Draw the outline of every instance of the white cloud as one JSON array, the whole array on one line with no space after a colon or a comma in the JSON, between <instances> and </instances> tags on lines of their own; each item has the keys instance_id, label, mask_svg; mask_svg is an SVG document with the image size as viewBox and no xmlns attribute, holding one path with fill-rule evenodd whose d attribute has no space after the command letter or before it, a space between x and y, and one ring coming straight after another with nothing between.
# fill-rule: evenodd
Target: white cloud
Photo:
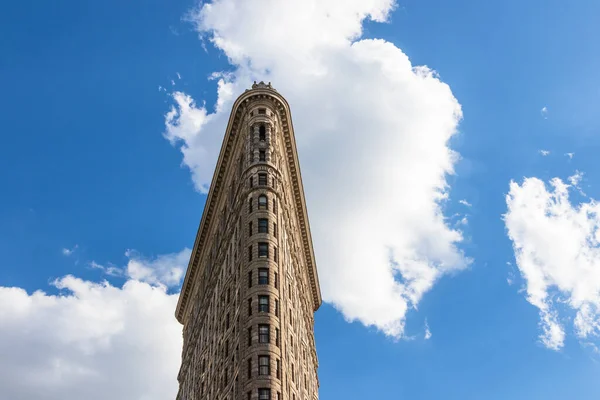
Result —
<instances>
[{"instance_id":1,"label":"white cloud","mask_svg":"<svg viewBox=\"0 0 600 400\"><path fill-rule=\"evenodd\" d=\"M583 340L597 339L600 331L600 205L594 200L576 205L571 204L569 197L569 186L557 178L551 179L549 188L538 178L526 178L521 185L515 182L510 182L510 191L506 198L508 210L504 218L509 237L512 241L519 270L526 284L528 302L539 308L542 329L541 340L547 347L557 350L564 346L565 332L558 308L553 304L558 302L567 309L572 309L576 314L574 325L576 335Z\"/></svg>"},{"instance_id":2,"label":"white cloud","mask_svg":"<svg viewBox=\"0 0 600 400\"><path fill-rule=\"evenodd\" d=\"M174 399L177 392L177 379L182 343L181 327L173 315L177 301L178 294L169 295L164 286L156 286L130 279L121 287L81 280L72 276L66 276L52 283L61 293L53 296L40 291L29 294L21 288L0 286L0 393L1 399L20 400L40 399L49 400L125 400L129 399L148 400Z\"/></svg>"},{"instance_id":3,"label":"white cloud","mask_svg":"<svg viewBox=\"0 0 600 400\"><path fill-rule=\"evenodd\" d=\"M432 336L432 334L429 326L427 320L425 320L425 331L424 338L425 340L429 340Z\"/></svg>"},{"instance_id":4,"label":"white cloud","mask_svg":"<svg viewBox=\"0 0 600 400\"><path fill-rule=\"evenodd\" d=\"M468 202L469 201L462 199L464 200L459 200L459 203L467 207L472 207L472 204Z\"/></svg>"},{"instance_id":5,"label":"white cloud","mask_svg":"<svg viewBox=\"0 0 600 400\"><path fill-rule=\"evenodd\" d=\"M442 211L442 204L448 197L449 188L446 180L459 156L448 147L448 140L455 135L462 115L461 108L448 86L428 67L414 66L400 48L383 40L360 39L363 19L384 22L395 4L392 0L264 1L260 7L243 0L222 0L203 4L189 16L201 34L226 53L234 71L218 78L218 98L215 112L208 112L205 106L197 106L191 97L181 92L174 92L175 105L166 116L166 136L173 144L181 142L184 164L191 169L195 186L202 192L207 191L233 101L254 79L269 81L287 98L291 106L324 300L333 304L350 320L357 320L397 337L403 335L406 311L414 307L439 278L448 272L463 268L469 263L456 246L462 239L461 232L448 226Z\"/></svg>"},{"instance_id":6,"label":"white cloud","mask_svg":"<svg viewBox=\"0 0 600 400\"><path fill-rule=\"evenodd\" d=\"M568 180L573 187L579 188L579 184L583 178L583 173L577 170L576 170L574 175L568 177Z\"/></svg>"},{"instance_id":7,"label":"white cloud","mask_svg":"<svg viewBox=\"0 0 600 400\"><path fill-rule=\"evenodd\" d=\"M191 250L187 248L178 253L157 256L155 259L146 259L133 250L128 250L125 255L130 258L126 268L126 273L129 278L155 285L164 285L168 287L178 286L181 282L190 257Z\"/></svg>"},{"instance_id":8,"label":"white cloud","mask_svg":"<svg viewBox=\"0 0 600 400\"><path fill-rule=\"evenodd\" d=\"M162 285L168 287L172 287L180 285L189 260L191 249L185 248L178 253L160 255L152 259L144 257L134 250L127 250L124 255L129 258L127 265L122 268L116 266L112 264L105 266L93 261L89 263L90 268L100 270L108 276L119 277L123 277L155 285Z\"/></svg>"},{"instance_id":9,"label":"white cloud","mask_svg":"<svg viewBox=\"0 0 600 400\"><path fill-rule=\"evenodd\" d=\"M181 76L179 72L176 72L176 74L179 80L181 80Z\"/></svg>"},{"instance_id":10,"label":"white cloud","mask_svg":"<svg viewBox=\"0 0 600 400\"><path fill-rule=\"evenodd\" d=\"M542 150L544 149L540 150L539 149L539 153L543 156L546 156L550 154L550 151L546 150Z\"/></svg>"},{"instance_id":11,"label":"white cloud","mask_svg":"<svg viewBox=\"0 0 600 400\"><path fill-rule=\"evenodd\" d=\"M544 119L547 119L548 117L548 109L545 105L540 111L541 114Z\"/></svg>"},{"instance_id":12,"label":"white cloud","mask_svg":"<svg viewBox=\"0 0 600 400\"><path fill-rule=\"evenodd\" d=\"M78 245L75 245L74 247L70 249L66 248L63 248L61 251L64 256L70 256L78 249Z\"/></svg>"},{"instance_id":13,"label":"white cloud","mask_svg":"<svg viewBox=\"0 0 600 400\"><path fill-rule=\"evenodd\" d=\"M571 153L573 152L569 153L565 153L565 156L568 156L570 160L571 159L574 157L575 153Z\"/></svg>"}]
</instances>

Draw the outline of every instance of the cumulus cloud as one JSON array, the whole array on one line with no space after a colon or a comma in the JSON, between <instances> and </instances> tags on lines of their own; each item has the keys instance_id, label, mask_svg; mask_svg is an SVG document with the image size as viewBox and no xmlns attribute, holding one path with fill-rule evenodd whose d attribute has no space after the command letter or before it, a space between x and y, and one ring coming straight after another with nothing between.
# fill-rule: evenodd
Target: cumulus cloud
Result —
<instances>
[{"instance_id":1,"label":"cumulus cloud","mask_svg":"<svg viewBox=\"0 0 600 400\"><path fill-rule=\"evenodd\" d=\"M38 291L29 294L21 288L0 286L0 393L1 399L20 400L40 399L51 400L103 400L108 399L121 400L134 399L153 400L174 399L177 392L177 379L182 341L181 327L173 316L177 301L178 294L168 294L164 285L154 285L130 279L121 287L87 281L66 275L52 284L60 293L53 295Z\"/></svg>"},{"instance_id":2,"label":"cumulus cloud","mask_svg":"<svg viewBox=\"0 0 600 400\"><path fill-rule=\"evenodd\" d=\"M188 95L178 91L173 94L174 106L165 116L165 137L181 148L184 164L191 170L197 190L207 192L233 100L256 80L270 81L290 101L324 300L333 304L350 320L358 320L395 337L403 336L406 311L415 306L443 274L466 267L468 261L457 247L463 238L461 232L446 223L442 207L449 190L446 178L459 157L448 145L462 117L461 107L448 86L429 67L413 65L405 53L392 43L377 39L361 39L363 20L385 22L394 6L393 0L263 1L261 7L243 0L219 0L202 4L189 15L201 36L225 53L232 67L230 73L218 75L217 101L214 111L198 104Z\"/></svg>"},{"instance_id":3,"label":"cumulus cloud","mask_svg":"<svg viewBox=\"0 0 600 400\"><path fill-rule=\"evenodd\" d=\"M131 249L125 252L125 256L129 259L127 265L123 267L118 267L111 263L105 266L93 261L89 263L90 268L101 270L105 275L116 277L123 277L155 285L162 285L168 287L172 287L180 285L189 260L191 249L185 248L181 251L176 253L161 255L154 258L148 258Z\"/></svg>"},{"instance_id":4,"label":"cumulus cloud","mask_svg":"<svg viewBox=\"0 0 600 400\"><path fill-rule=\"evenodd\" d=\"M540 150L539 149L539 153L543 156L546 156L550 154L550 151L546 150L542 150L544 149Z\"/></svg>"},{"instance_id":5,"label":"cumulus cloud","mask_svg":"<svg viewBox=\"0 0 600 400\"><path fill-rule=\"evenodd\" d=\"M539 178L526 178L521 185L511 181L509 193L506 198L508 210L504 217L509 236L513 243L518 268L526 284L527 300L540 310L541 340L544 345L555 350L564 347L566 316L559 313L569 309L575 312L574 327L576 335L583 340L597 340L600 329L600 205L593 199L576 205L571 203L569 197L570 186L557 177L551 180L548 187Z\"/></svg>"}]
</instances>

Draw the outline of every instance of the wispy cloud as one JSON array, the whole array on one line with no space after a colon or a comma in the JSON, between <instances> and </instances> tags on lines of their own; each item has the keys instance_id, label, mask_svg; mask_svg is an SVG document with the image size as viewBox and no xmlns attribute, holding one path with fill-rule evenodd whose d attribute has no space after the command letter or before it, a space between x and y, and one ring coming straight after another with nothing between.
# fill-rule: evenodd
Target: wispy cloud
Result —
<instances>
[{"instance_id":1,"label":"wispy cloud","mask_svg":"<svg viewBox=\"0 0 600 400\"><path fill-rule=\"evenodd\" d=\"M550 151L541 149L540 151L539 149L539 153L543 156L546 156L550 154Z\"/></svg>"},{"instance_id":2,"label":"wispy cloud","mask_svg":"<svg viewBox=\"0 0 600 400\"><path fill-rule=\"evenodd\" d=\"M571 152L569 153L565 153L565 156L569 157L569 159L573 159L573 158L575 154L576 153Z\"/></svg>"},{"instance_id":3,"label":"wispy cloud","mask_svg":"<svg viewBox=\"0 0 600 400\"><path fill-rule=\"evenodd\" d=\"M61 251L61 253L65 256L69 256L73 255L74 252L78 249L78 245L75 245L74 247L70 249L68 248L63 248Z\"/></svg>"},{"instance_id":4,"label":"wispy cloud","mask_svg":"<svg viewBox=\"0 0 600 400\"><path fill-rule=\"evenodd\" d=\"M545 105L540 111L541 114L544 119L547 119L548 117L548 109Z\"/></svg>"},{"instance_id":5,"label":"wispy cloud","mask_svg":"<svg viewBox=\"0 0 600 400\"><path fill-rule=\"evenodd\" d=\"M432 336L432 333L428 324L427 320L425 320L425 331L424 338L425 340L429 340Z\"/></svg>"},{"instance_id":6,"label":"wispy cloud","mask_svg":"<svg viewBox=\"0 0 600 400\"><path fill-rule=\"evenodd\" d=\"M467 201L468 200L463 199L458 201L460 202L459 203L467 207L472 207L472 204Z\"/></svg>"}]
</instances>

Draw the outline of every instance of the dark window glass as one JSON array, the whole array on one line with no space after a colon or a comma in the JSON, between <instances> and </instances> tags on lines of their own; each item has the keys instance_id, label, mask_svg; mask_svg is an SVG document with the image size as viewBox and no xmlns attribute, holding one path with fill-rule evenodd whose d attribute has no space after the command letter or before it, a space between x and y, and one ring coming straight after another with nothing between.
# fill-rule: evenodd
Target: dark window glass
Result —
<instances>
[{"instance_id":1,"label":"dark window glass","mask_svg":"<svg viewBox=\"0 0 600 400\"><path fill-rule=\"evenodd\" d=\"M259 325L259 343L270 343L270 326L268 325Z\"/></svg>"},{"instance_id":2,"label":"dark window glass","mask_svg":"<svg viewBox=\"0 0 600 400\"><path fill-rule=\"evenodd\" d=\"M258 392L259 396L259 400L271 400L271 393L270 389L259 389Z\"/></svg>"},{"instance_id":3,"label":"dark window glass","mask_svg":"<svg viewBox=\"0 0 600 400\"><path fill-rule=\"evenodd\" d=\"M249 288L252 287L252 271L249 271L248 274L248 286Z\"/></svg>"},{"instance_id":4,"label":"dark window glass","mask_svg":"<svg viewBox=\"0 0 600 400\"><path fill-rule=\"evenodd\" d=\"M266 113L266 109L262 108L259 108L258 110L258 114L261 115L265 115ZM261 125L261 128L264 129L264 125Z\"/></svg>"},{"instance_id":5,"label":"dark window glass","mask_svg":"<svg viewBox=\"0 0 600 400\"><path fill-rule=\"evenodd\" d=\"M269 312L269 296L266 296L262 295L258 297L259 302L258 307L258 311L261 312Z\"/></svg>"},{"instance_id":6,"label":"dark window glass","mask_svg":"<svg viewBox=\"0 0 600 400\"><path fill-rule=\"evenodd\" d=\"M253 177L251 177L253 176L249 177L249 186L252 187L253 187Z\"/></svg>"},{"instance_id":7,"label":"dark window glass","mask_svg":"<svg viewBox=\"0 0 600 400\"><path fill-rule=\"evenodd\" d=\"M276 360L276 376L279 380L281 377L280 360Z\"/></svg>"},{"instance_id":8,"label":"dark window glass","mask_svg":"<svg viewBox=\"0 0 600 400\"><path fill-rule=\"evenodd\" d=\"M259 220L258 218L258 233L268 233L268 227L269 223L268 219L264 218L260 218Z\"/></svg>"},{"instance_id":9,"label":"dark window glass","mask_svg":"<svg viewBox=\"0 0 600 400\"><path fill-rule=\"evenodd\" d=\"M253 233L253 222L249 222L248 227L248 233L250 237Z\"/></svg>"},{"instance_id":10,"label":"dark window glass","mask_svg":"<svg viewBox=\"0 0 600 400\"><path fill-rule=\"evenodd\" d=\"M248 346L251 346L252 342L252 331L251 327L247 329L247 340Z\"/></svg>"},{"instance_id":11,"label":"dark window glass","mask_svg":"<svg viewBox=\"0 0 600 400\"><path fill-rule=\"evenodd\" d=\"M261 258L268 258L268 243L258 243L258 256Z\"/></svg>"},{"instance_id":12,"label":"dark window glass","mask_svg":"<svg viewBox=\"0 0 600 400\"><path fill-rule=\"evenodd\" d=\"M261 210L267 210L268 208L268 200L266 195L260 195L258 199L258 209Z\"/></svg>"},{"instance_id":13,"label":"dark window glass","mask_svg":"<svg viewBox=\"0 0 600 400\"><path fill-rule=\"evenodd\" d=\"M248 249L248 261L252 261L252 246L249 246Z\"/></svg>"},{"instance_id":14,"label":"dark window glass","mask_svg":"<svg viewBox=\"0 0 600 400\"><path fill-rule=\"evenodd\" d=\"M248 378L251 378L252 374L252 360L250 359L248 359L247 364L247 374Z\"/></svg>"},{"instance_id":15,"label":"dark window glass","mask_svg":"<svg viewBox=\"0 0 600 400\"><path fill-rule=\"evenodd\" d=\"M253 200L251 197L248 202L248 212L251 213L253 212Z\"/></svg>"},{"instance_id":16,"label":"dark window glass","mask_svg":"<svg viewBox=\"0 0 600 400\"><path fill-rule=\"evenodd\" d=\"M269 270L265 268L260 268L258 271L258 283L262 285L270 284L269 283Z\"/></svg>"},{"instance_id":17,"label":"dark window glass","mask_svg":"<svg viewBox=\"0 0 600 400\"><path fill-rule=\"evenodd\" d=\"M276 333L275 331L276 335L274 336L276 336L275 341L276 346L280 347L280 332L278 328L276 328Z\"/></svg>"},{"instance_id":18,"label":"dark window glass","mask_svg":"<svg viewBox=\"0 0 600 400\"><path fill-rule=\"evenodd\" d=\"M276 238L277 236L277 225L275 222L273 225L273 234Z\"/></svg>"},{"instance_id":19,"label":"dark window glass","mask_svg":"<svg viewBox=\"0 0 600 400\"><path fill-rule=\"evenodd\" d=\"M252 299L248 299L248 314L249 316L252 315Z\"/></svg>"},{"instance_id":20,"label":"dark window glass","mask_svg":"<svg viewBox=\"0 0 600 400\"><path fill-rule=\"evenodd\" d=\"M260 356L258 357L259 365L259 375L270 375L270 357L268 356Z\"/></svg>"},{"instance_id":21,"label":"dark window glass","mask_svg":"<svg viewBox=\"0 0 600 400\"><path fill-rule=\"evenodd\" d=\"M266 151L264 150L260 150L259 153L259 161L263 162L266 161Z\"/></svg>"},{"instance_id":22,"label":"dark window glass","mask_svg":"<svg viewBox=\"0 0 600 400\"><path fill-rule=\"evenodd\" d=\"M261 174L258 174L258 184L262 186L266 186L267 184L267 174L263 173L259 173Z\"/></svg>"}]
</instances>

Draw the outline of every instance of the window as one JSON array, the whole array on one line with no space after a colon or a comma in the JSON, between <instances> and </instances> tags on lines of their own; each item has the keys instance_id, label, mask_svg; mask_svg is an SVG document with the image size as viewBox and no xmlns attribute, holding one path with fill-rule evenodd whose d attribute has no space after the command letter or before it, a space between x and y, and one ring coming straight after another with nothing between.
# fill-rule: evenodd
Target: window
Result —
<instances>
[{"instance_id":1,"label":"window","mask_svg":"<svg viewBox=\"0 0 600 400\"><path fill-rule=\"evenodd\" d=\"M270 357L268 356L260 356L258 357L259 365L259 375L270 375Z\"/></svg>"},{"instance_id":2,"label":"window","mask_svg":"<svg viewBox=\"0 0 600 400\"><path fill-rule=\"evenodd\" d=\"M269 223L268 219L264 218L260 218L259 220L258 218L258 233L268 233L268 227Z\"/></svg>"},{"instance_id":3,"label":"window","mask_svg":"<svg viewBox=\"0 0 600 400\"><path fill-rule=\"evenodd\" d=\"M259 140L262 142L266 141L266 129L264 125L261 125L259 128Z\"/></svg>"},{"instance_id":4,"label":"window","mask_svg":"<svg viewBox=\"0 0 600 400\"><path fill-rule=\"evenodd\" d=\"M275 314L278 318L279 316L279 300L275 300Z\"/></svg>"},{"instance_id":5,"label":"window","mask_svg":"<svg viewBox=\"0 0 600 400\"><path fill-rule=\"evenodd\" d=\"M279 379L281 379L281 372L280 365L280 361L278 358L276 361L276 377Z\"/></svg>"},{"instance_id":6,"label":"window","mask_svg":"<svg viewBox=\"0 0 600 400\"><path fill-rule=\"evenodd\" d=\"M276 271L274 274L274 287L277 288L278 288L278 274Z\"/></svg>"},{"instance_id":7,"label":"window","mask_svg":"<svg viewBox=\"0 0 600 400\"><path fill-rule=\"evenodd\" d=\"M248 249L248 261L252 261L252 246L249 246Z\"/></svg>"},{"instance_id":8,"label":"window","mask_svg":"<svg viewBox=\"0 0 600 400\"><path fill-rule=\"evenodd\" d=\"M253 222L250 221L248 225L248 232L249 236L252 236L253 232Z\"/></svg>"},{"instance_id":9,"label":"window","mask_svg":"<svg viewBox=\"0 0 600 400\"><path fill-rule=\"evenodd\" d=\"M268 258L268 243L263 243L265 242L261 243L258 243L258 257L261 258Z\"/></svg>"},{"instance_id":10,"label":"window","mask_svg":"<svg viewBox=\"0 0 600 400\"><path fill-rule=\"evenodd\" d=\"M259 153L259 161L263 162L266 161L266 151L264 150L260 150Z\"/></svg>"},{"instance_id":11,"label":"window","mask_svg":"<svg viewBox=\"0 0 600 400\"><path fill-rule=\"evenodd\" d=\"M249 359L247 361L247 374L248 378L251 378L252 374L252 361L253 360Z\"/></svg>"},{"instance_id":12,"label":"window","mask_svg":"<svg viewBox=\"0 0 600 400\"><path fill-rule=\"evenodd\" d=\"M253 176L249 177L249 186L252 187L253 187L253 177L251 177Z\"/></svg>"},{"instance_id":13,"label":"window","mask_svg":"<svg viewBox=\"0 0 600 400\"><path fill-rule=\"evenodd\" d=\"M273 200L273 211L276 215L277 213L277 202L275 197Z\"/></svg>"},{"instance_id":14,"label":"window","mask_svg":"<svg viewBox=\"0 0 600 400\"><path fill-rule=\"evenodd\" d=\"M248 288L251 288L252 286L252 271L249 271L248 274Z\"/></svg>"},{"instance_id":15,"label":"window","mask_svg":"<svg viewBox=\"0 0 600 400\"><path fill-rule=\"evenodd\" d=\"M251 400L251 392L247 392L247 400Z\"/></svg>"},{"instance_id":16,"label":"window","mask_svg":"<svg viewBox=\"0 0 600 400\"><path fill-rule=\"evenodd\" d=\"M261 186L267 186L267 174L265 173L259 173L258 176L258 184Z\"/></svg>"},{"instance_id":17,"label":"window","mask_svg":"<svg viewBox=\"0 0 600 400\"><path fill-rule=\"evenodd\" d=\"M258 311L261 312L269 312L269 296L263 295L262 295L258 297L259 302L258 307Z\"/></svg>"},{"instance_id":18,"label":"window","mask_svg":"<svg viewBox=\"0 0 600 400\"><path fill-rule=\"evenodd\" d=\"M258 389L259 400L271 400L271 393L270 389Z\"/></svg>"},{"instance_id":19,"label":"window","mask_svg":"<svg viewBox=\"0 0 600 400\"><path fill-rule=\"evenodd\" d=\"M266 195L260 195L258 198L258 209L261 210L268 210L268 200Z\"/></svg>"},{"instance_id":20,"label":"window","mask_svg":"<svg viewBox=\"0 0 600 400\"><path fill-rule=\"evenodd\" d=\"M273 223L273 233L274 237L277 237L277 224L275 223Z\"/></svg>"},{"instance_id":21,"label":"window","mask_svg":"<svg viewBox=\"0 0 600 400\"><path fill-rule=\"evenodd\" d=\"M258 271L258 283L262 285L270 284L269 283L269 270L265 268L260 268Z\"/></svg>"},{"instance_id":22,"label":"window","mask_svg":"<svg viewBox=\"0 0 600 400\"><path fill-rule=\"evenodd\" d=\"M280 332L278 328L276 328L275 333L276 333L275 338L276 346L280 347Z\"/></svg>"},{"instance_id":23,"label":"window","mask_svg":"<svg viewBox=\"0 0 600 400\"><path fill-rule=\"evenodd\" d=\"M278 250L275 246L274 251L274 261L277 262L278 262Z\"/></svg>"},{"instance_id":24,"label":"window","mask_svg":"<svg viewBox=\"0 0 600 400\"><path fill-rule=\"evenodd\" d=\"M270 343L270 325L259 325L258 330L259 328L259 343Z\"/></svg>"},{"instance_id":25,"label":"window","mask_svg":"<svg viewBox=\"0 0 600 400\"><path fill-rule=\"evenodd\" d=\"M252 299L248 299L248 315L251 316L252 314Z\"/></svg>"},{"instance_id":26,"label":"window","mask_svg":"<svg viewBox=\"0 0 600 400\"><path fill-rule=\"evenodd\" d=\"M266 109L262 108L259 108L258 110L258 114L261 115L265 115L266 113ZM264 127L265 126L261 125L261 128L264 129Z\"/></svg>"},{"instance_id":27,"label":"window","mask_svg":"<svg viewBox=\"0 0 600 400\"><path fill-rule=\"evenodd\" d=\"M252 329L250 326L247 330L247 343L249 347L252 345Z\"/></svg>"},{"instance_id":28,"label":"window","mask_svg":"<svg viewBox=\"0 0 600 400\"><path fill-rule=\"evenodd\" d=\"M251 197L248 202L248 213L252 213L253 211L253 200Z\"/></svg>"}]
</instances>

